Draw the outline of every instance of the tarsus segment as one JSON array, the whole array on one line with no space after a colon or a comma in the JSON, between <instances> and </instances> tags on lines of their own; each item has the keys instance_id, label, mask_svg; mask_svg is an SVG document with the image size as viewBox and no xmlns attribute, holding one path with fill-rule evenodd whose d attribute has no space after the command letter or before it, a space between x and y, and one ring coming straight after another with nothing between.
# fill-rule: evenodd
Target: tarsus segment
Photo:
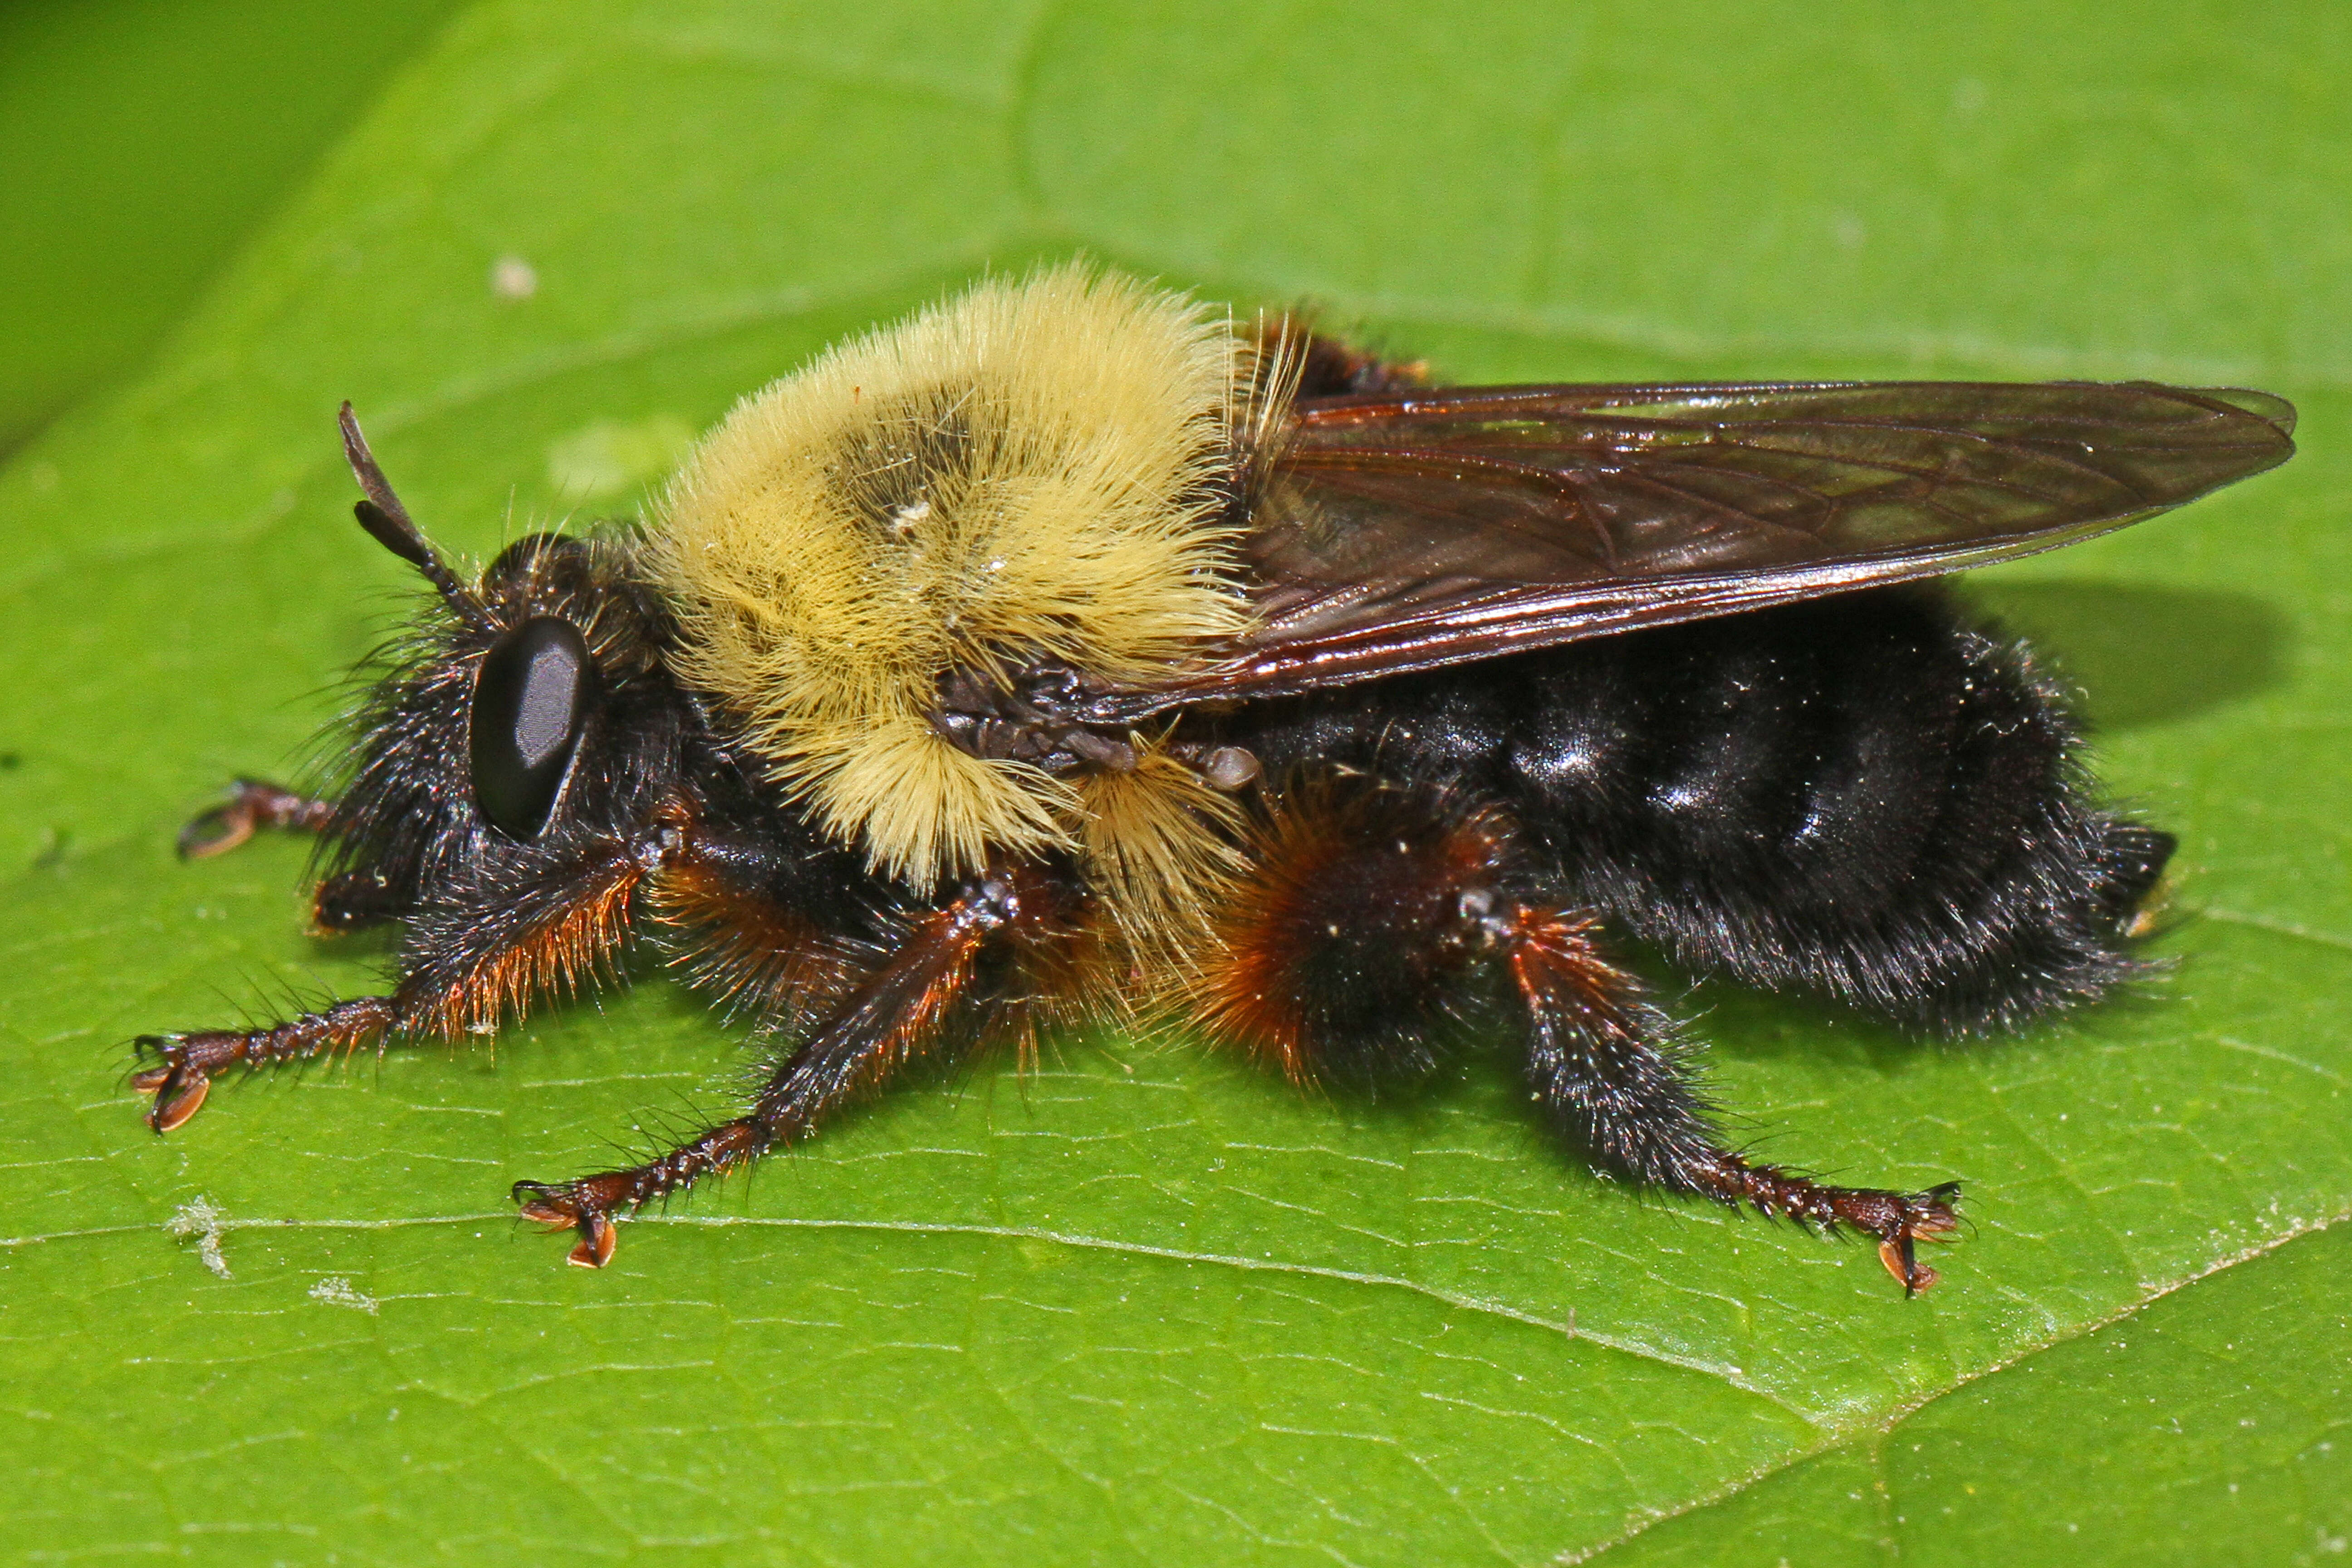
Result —
<instances>
[{"instance_id":1,"label":"tarsus segment","mask_svg":"<svg viewBox=\"0 0 2352 1568\"><path fill-rule=\"evenodd\" d=\"M177 849L184 858L202 858L222 854L245 843L262 826L315 832L327 826L337 806L335 802L301 796L275 784L260 781L239 779L233 784L230 800L193 818L177 836Z\"/></svg>"}]
</instances>

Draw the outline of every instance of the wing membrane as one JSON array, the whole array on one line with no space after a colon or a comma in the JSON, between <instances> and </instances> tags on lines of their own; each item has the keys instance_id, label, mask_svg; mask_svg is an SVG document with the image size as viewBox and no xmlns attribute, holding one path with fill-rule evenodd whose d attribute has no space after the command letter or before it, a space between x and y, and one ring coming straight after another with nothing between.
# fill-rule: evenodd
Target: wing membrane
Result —
<instances>
[{"instance_id":1,"label":"wing membrane","mask_svg":"<svg viewBox=\"0 0 2352 1568\"><path fill-rule=\"evenodd\" d=\"M1626 628L1724 614L1827 593L1932 575L2050 549L2122 526L2284 461L2292 452L2293 407L2268 394L2126 384L1879 383L1473 388L1305 401L1266 479L1243 542L1259 616L1214 664L1129 710L1217 697L1269 696L1486 658Z\"/></svg>"}]
</instances>

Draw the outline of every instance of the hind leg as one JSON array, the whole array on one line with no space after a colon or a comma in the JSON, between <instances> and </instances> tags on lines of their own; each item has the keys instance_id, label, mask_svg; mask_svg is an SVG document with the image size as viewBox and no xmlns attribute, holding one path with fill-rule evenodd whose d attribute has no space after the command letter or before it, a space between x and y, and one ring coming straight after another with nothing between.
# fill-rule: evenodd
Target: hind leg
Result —
<instances>
[{"instance_id":1,"label":"hind leg","mask_svg":"<svg viewBox=\"0 0 2352 1568\"><path fill-rule=\"evenodd\" d=\"M1229 903L1218 947L1198 983L1200 1013L1212 1030L1280 1065L1295 1080L1370 1077L1429 1066L1432 1035L1476 994L1482 975L1507 975L1523 1025L1528 1087L1553 1126L1608 1174L1831 1229L1848 1227L1876 1237L1884 1264L1909 1295L1932 1286L1937 1274L1916 1259L1916 1244L1954 1230L1956 1184L1917 1194L1826 1185L1780 1167L1753 1163L1723 1145L1671 1023L1591 942L1595 920L1544 900L1517 856L1507 819L1425 793L1372 786L1339 793L1310 792L1276 808L1249 878Z\"/></svg>"}]
</instances>

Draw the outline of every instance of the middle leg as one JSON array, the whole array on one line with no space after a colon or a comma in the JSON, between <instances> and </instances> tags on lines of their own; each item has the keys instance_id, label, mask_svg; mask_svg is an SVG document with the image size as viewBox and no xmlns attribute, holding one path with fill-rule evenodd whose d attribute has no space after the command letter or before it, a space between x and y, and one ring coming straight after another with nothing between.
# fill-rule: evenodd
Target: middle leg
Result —
<instances>
[{"instance_id":1,"label":"middle leg","mask_svg":"<svg viewBox=\"0 0 2352 1568\"><path fill-rule=\"evenodd\" d=\"M990 1036L1024 1027L1030 1008L1055 1000L1040 994L1066 978L1070 946L1081 938L1069 919L1072 889L1060 874L1027 864L1000 870L976 882L953 902L905 922L886 950L770 1078L746 1113L713 1126L649 1162L560 1183L518 1182L511 1192L523 1217L577 1232L569 1262L599 1268L610 1261L616 1246L615 1218L808 1136L829 1113L920 1057L972 1042L950 1037L949 1025L971 1023L970 1035ZM705 978L732 989L748 979L740 954L729 952L722 933L705 970ZM975 996L975 977L992 957L1010 961L1013 983L1003 996ZM772 988L764 978L749 987L756 1002ZM971 1017L986 1002L1001 1003L991 1016Z\"/></svg>"}]
</instances>

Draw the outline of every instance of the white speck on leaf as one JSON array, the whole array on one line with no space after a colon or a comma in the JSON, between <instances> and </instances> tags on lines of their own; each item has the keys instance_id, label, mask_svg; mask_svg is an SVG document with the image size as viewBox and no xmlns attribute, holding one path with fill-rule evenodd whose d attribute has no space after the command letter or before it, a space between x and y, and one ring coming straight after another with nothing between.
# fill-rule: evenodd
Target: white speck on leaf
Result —
<instances>
[{"instance_id":1,"label":"white speck on leaf","mask_svg":"<svg viewBox=\"0 0 2352 1568\"><path fill-rule=\"evenodd\" d=\"M309 1291L310 1298L326 1304L346 1308L374 1315L380 1311L380 1303L376 1299L358 1291L348 1279L341 1277L326 1277L317 1281Z\"/></svg>"},{"instance_id":2,"label":"white speck on leaf","mask_svg":"<svg viewBox=\"0 0 2352 1568\"><path fill-rule=\"evenodd\" d=\"M233 1278L220 1244L227 1220L226 1212L201 1195L174 1210L165 1224L166 1233L177 1239L195 1238L200 1260L208 1270L223 1279Z\"/></svg>"},{"instance_id":3,"label":"white speck on leaf","mask_svg":"<svg viewBox=\"0 0 2352 1568\"><path fill-rule=\"evenodd\" d=\"M539 288L539 278L535 268L520 257L509 255L496 259L490 270L489 283L493 294L501 299L518 300L530 299Z\"/></svg>"}]
</instances>

